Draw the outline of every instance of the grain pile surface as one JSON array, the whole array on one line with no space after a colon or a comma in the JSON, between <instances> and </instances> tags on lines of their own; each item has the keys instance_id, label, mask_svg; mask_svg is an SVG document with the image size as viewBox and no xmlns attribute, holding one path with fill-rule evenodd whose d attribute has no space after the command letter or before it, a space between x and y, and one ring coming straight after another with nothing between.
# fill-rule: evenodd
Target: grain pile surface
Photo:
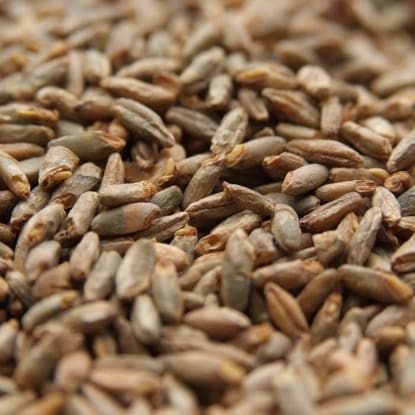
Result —
<instances>
[{"instance_id":1,"label":"grain pile surface","mask_svg":"<svg viewBox=\"0 0 415 415\"><path fill-rule=\"evenodd\" d=\"M2 0L0 4L0 415L415 415L415 8L412 1L374 0L83 0Z\"/></svg>"}]
</instances>

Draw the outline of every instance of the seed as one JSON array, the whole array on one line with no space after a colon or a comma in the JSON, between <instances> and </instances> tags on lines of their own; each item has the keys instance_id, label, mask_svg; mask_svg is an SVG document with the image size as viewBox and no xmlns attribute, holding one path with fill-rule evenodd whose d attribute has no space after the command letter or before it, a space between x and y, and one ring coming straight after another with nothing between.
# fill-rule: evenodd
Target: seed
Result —
<instances>
[{"instance_id":1,"label":"seed","mask_svg":"<svg viewBox=\"0 0 415 415\"><path fill-rule=\"evenodd\" d=\"M132 78L126 77L107 77L101 81L100 85L112 94L133 100L152 108L164 108L173 104L175 100L175 95L171 90Z\"/></svg>"},{"instance_id":2,"label":"seed","mask_svg":"<svg viewBox=\"0 0 415 415\"><path fill-rule=\"evenodd\" d=\"M0 151L0 175L1 179L5 182L10 191L20 198L26 199L28 197L30 190L30 185L26 176L22 170L19 166L16 160L3 151Z\"/></svg>"},{"instance_id":3,"label":"seed","mask_svg":"<svg viewBox=\"0 0 415 415\"><path fill-rule=\"evenodd\" d=\"M40 210L34 215L31 218L26 224L21 232L16 244L15 253L15 264L18 269L23 269L29 250L42 241L52 238L64 218L64 211L61 205L52 203Z\"/></svg>"},{"instance_id":4,"label":"seed","mask_svg":"<svg viewBox=\"0 0 415 415\"><path fill-rule=\"evenodd\" d=\"M192 327L199 329L207 333L210 337L223 340L232 338L250 325L249 319L243 314L235 310L225 307L204 307L188 313L184 318L184 322Z\"/></svg>"},{"instance_id":5,"label":"seed","mask_svg":"<svg viewBox=\"0 0 415 415\"><path fill-rule=\"evenodd\" d=\"M99 213L92 221L91 226L92 230L103 236L116 236L128 234L136 232L142 229L148 228L151 224L160 214L160 208L154 204L148 203L131 203L112 209Z\"/></svg>"},{"instance_id":6,"label":"seed","mask_svg":"<svg viewBox=\"0 0 415 415\"><path fill-rule=\"evenodd\" d=\"M61 248L60 244L55 241L45 241L31 249L28 255L25 264L25 272L30 282L36 281L41 274L51 268L58 265L60 258L61 252Z\"/></svg>"},{"instance_id":7,"label":"seed","mask_svg":"<svg viewBox=\"0 0 415 415\"><path fill-rule=\"evenodd\" d=\"M371 298L384 302L404 302L411 298L413 294L412 289L393 274L382 271L374 270L356 265L341 265L340 270L342 277L342 282L351 290Z\"/></svg>"},{"instance_id":8,"label":"seed","mask_svg":"<svg viewBox=\"0 0 415 415\"><path fill-rule=\"evenodd\" d=\"M221 69L224 59L224 50L218 47L214 47L194 56L191 62L183 71L180 77L180 79L183 84L189 91L194 89L196 84L197 89L201 89L198 84L204 85L206 83Z\"/></svg>"},{"instance_id":9,"label":"seed","mask_svg":"<svg viewBox=\"0 0 415 415\"><path fill-rule=\"evenodd\" d=\"M322 134L328 138L336 138L341 128L342 121L342 115L343 109L339 98L335 96L331 96L323 101L321 104L321 119L320 121Z\"/></svg>"},{"instance_id":10,"label":"seed","mask_svg":"<svg viewBox=\"0 0 415 415\"><path fill-rule=\"evenodd\" d=\"M113 108L123 125L134 133L138 134L142 138L150 141L155 140L161 147L170 147L174 145L175 140L164 124L161 118L157 114L147 107L137 102L122 97Z\"/></svg>"},{"instance_id":11,"label":"seed","mask_svg":"<svg viewBox=\"0 0 415 415\"><path fill-rule=\"evenodd\" d=\"M329 173L327 168L318 164L309 164L291 171L286 174L282 185L282 191L285 193L296 196L306 193L318 187L327 180Z\"/></svg>"},{"instance_id":12,"label":"seed","mask_svg":"<svg viewBox=\"0 0 415 415\"><path fill-rule=\"evenodd\" d=\"M78 157L75 154L65 147L61 146L56 146L50 148L42 161L39 171L39 182L42 187L48 189L55 186L61 182L72 176L72 174L79 161Z\"/></svg>"},{"instance_id":13,"label":"seed","mask_svg":"<svg viewBox=\"0 0 415 415\"><path fill-rule=\"evenodd\" d=\"M388 159L387 164L387 168L390 173L393 173L399 170L403 170L413 163L415 156L415 134L412 130L410 133L401 140L399 142L393 150Z\"/></svg>"},{"instance_id":14,"label":"seed","mask_svg":"<svg viewBox=\"0 0 415 415\"><path fill-rule=\"evenodd\" d=\"M372 131L353 122L349 121L343 124L341 128L341 133L345 140L347 141L366 155L379 159L387 159L393 150L388 139Z\"/></svg>"},{"instance_id":15,"label":"seed","mask_svg":"<svg viewBox=\"0 0 415 415\"><path fill-rule=\"evenodd\" d=\"M375 206L367 211L363 217L351 240L347 261L349 264L363 265L368 258L376 241L377 234L380 228L382 219L382 209Z\"/></svg>"},{"instance_id":16,"label":"seed","mask_svg":"<svg viewBox=\"0 0 415 415\"><path fill-rule=\"evenodd\" d=\"M227 113L223 118L220 124L212 138L210 149L215 155L224 155L233 149L234 147L242 142L245 136L246 130L248 123L248 114L241 108L235 108Z\"/></svg>"},{"instance_id":17,"label":"seed","mask_svg":"<svg viewBox=\"0 0 415 415\"><path fill-rule=\"evenodd\" d=\"M252 275L253 281L257 286L263 286L269 282L273 282L286 289L292 289L302 287L307 283L313 274L313 265L304 263L304 261L298 259L293 261L281 262L275 262L270 265L259 268L256 269Z\"/></svg>"},{"instance_id":18,"label":"seed","mask_svg":"<svg viewBox=\"0 0 415 415\"><path fill-rule=\"evenodd\" d=\"M315 209L300 220L300 223L303 229L314 232L321 232L329 229L337 225L346 214L354 211L363 205L363 200L359 194L355 192L351 192L340 197Z\"/></svg>"},{"instance_id":19,"label":"seed","mask_svg":"<svg viewBox=\"0 0 415 415\"><path fill-rule=\"evenodd\" d=\"M62 226L62 230L55 235L55 239L59 241L66 240L78 239L87 232L95 215L98 208L98 194L92 191L88 191L82 194L81 194L64 220Z\"/></svg>"},{"instance_id":20,"label":"seed","mask_svg":"<svg viewBox=\"0 0 415 415\"><path fill-rule=\"evenodd\" d=\"M363 163L363 159L361 155L351 148L337 141L332 140L312 139L314 140L294 139L287 144L287 150L303 157L309 162L318 163L325 165L343 167L358 167Z\"/></svg>"},{"instance_id":21,"label":"seed","mask_svg":"<svg viewBox=\"0 0 415 415\"><path fill-rule=\"evenodd\" d=\"M206 387L210 388L215 387L222 387L226 385L236 385L240 383L244 374L243 369L239 366L227 359L216 356L206 352L189 351L170 355L165 357L165 362L167 366L179 379L192 386ZM198 371L194 371L194 367L199 367Z\"/></svg>"},{"instance_id":22,"label":"seed","mask_svg":"<svg viewBox=\"0 0 415 415\"><path fill-rule=\"evenodd\" d=\"M63 136L50 141L49 143L49 147L56 146L62 146L67 148L70 150L83 161L97 161L108 157L111 153L120 151L124 148L125 144L124 140L112 134L97 130L98 131L92 131L84 132L79 134Z\"/></svg>"},{"instance_id":23,"label":"seed","mask_svg":"<svg viewBox=\"0 0 415 415\"><path fill-rule=\"evenodd\" d=\"M199 138L205 141L210 142L218 127L218 124L209 117L201 112L182 107L171 107L166 114L166 118L170 123L174 123L180 127L191 136L195 138Z\"/></svg>"},{"instance_id":24,"label":"seed","mask_svg":"<svg viewBox=\"0 0 415 415\"><path fill-rule=\"evenodd\" d=\"M308 331L308 324L298 304L295 300L289 293L273 283L267 283L265 286L265 295L267 303L267 307L273 322L286 334L291 337L298 337L303 333Z\"/></svg>"},{"instance_id":25,"label":"seed","mask_svg":"<svg viewBox=\"0 0 415 415\"><path fill-rule=\"evenodd\" d=\"M223 158L217 158L205 161L204 161L197 171L195 173L185 189L183 197L183 208L187 208L190 204L203 198L211 193L215 186L223 170Z\"/></svg>"},{"instance_id":26,"label":"seed","mask_svg":"<svg viewBox=\"0 0 415 415\"><path fill-rule=\"evenodd\" d=\"M274 212L271 224L271 232L279 247L288 252L294 252L299 250L301 242L301 232L299 220L297 214L290 206L283 204L276 204L274 208Z\"/></svg>"},{"instance_id":27,"label":"seed","mask_svg":"<svg viewBox=\"0 0 415 415\"><path fill-rule=\"evenodd\" d=\"M97 300L106 298L112 291L116 272L121 262L121 257L116 251L103 251L100 255L88 276L87 277L84 287L84 296L86 300Z\"/></svg>"},{"instance_id":28,"label":"seed","mask_svg":"<svg viewBox=\"0 0 415 415\"><path fill-rule=\"evenodd\" d=\"M89 333L101 330L110 324L111 324L115 317L116 313L116 309L113 305L106 301L96 301L77 306L71 309L62 314L60 319L62 324L66 325L75 331L82 333Z\"/></svg>"},{"instance_id":29,"label":"seed","mask_svg":"<svg viewBox=\"0 0 415 415\"><path fill-rule=\"evenodd\" d=\"M92 267L99 255L99 236L94 232L87 232L72 252L70 258L69 262L70 272L73 279L77 281L85 281L87 277L91 271Z\"/></svg>"},{"instance_id":30,"label":"seed","mask_svg":"<svg viewBox=\"0 0 415 415\"><path fill-rule=\"evenodd\" d=\"M328 73L322 68L317 66L309 65L304 65L300 70L297 75L301 86L306 92L320 100L327 98L330 92L331 88L331 79Z\"/></svg>"},{"instance_id":31,"label":"seed","mask_svg":"<svg viewBox=\"0 0 415 415\"><path fill-rule=\"evenodd\" d=\"M235 309L241 311L247 307L250 290L250 275L252 271L255 258L254 249L250 242L247 234L242 229L238 229L231 233L226 243L225 250L225 255L223 265L220 291L220 295L224 305Z\"/></svg>"},{"instance_id":32,"label":"seed","mask_svg":"<svg viewBox=\"0 0 415 415\"><path fill-rule=\"evenodd\" d=\"M49 192L43 189L39 186L36 186L30 193L27 199L21 201L15 205L12 211L10 219L10 223L13 229L20 230L23 225L36 213L40 210L45 207L49 200L50 196Z\"/></svg>"},{"instance_id":33,"label":"seed","mask_svg":"<svg viewBox=\"0 0 415 415\"><path fill-rule=\"evenodd\" d=\"M132 299L140 293L146 291L150 284L150 279L155 267L156 255L154 244L149 240L143 239L132 244L127 251L117 271L115 280L117 293L120 298L127 299Z\"/></svg>"},{"instance_id":34,"label":"seed","mask_svg":"<svg viewBox=\"0 0 415 415\"><path fill-rule=\"evenodd\" d=\"M101 169L93 163L84 163L76 169L72 176L66 179L52 194L51 201L56 203L60 203L67 209L73 207L76 201L83 193L93 189L101 178Z\"/></svg>"},{"instance_id":35,"label":"seed","mask_svg":"<svg viewBox=\"0 0 415 415\"><path fill-rule=\"evenodd\" d=\"M269 88L265 88L262 92L262 96L269 102L272 109L284 118L288 120L307 127L315 128L319 126L320 113L313 105L307 95L300 91L285 91Z\"/></svg>"},{"instance_id":36,"label":"seed","mask_svg":"<svg viewBox=\"0 0 415 415\"><path fill-rule=\"evenodd\" d=\"M159 260L156 264L151 279L151 287L155 303L163 320L170 323L178 323L182 318L184 310L183 298L177 275L176 269L173 263Z\"/></svg>"},{"instance_id":37,"label":"seed","mask_svg":"<svg viewBox=\"0 0 415 415\"><path fill-rule=\"evenodd\" d=\"M264 196L259 193L252 190L246 187L225 182L224 181L223 185L225 197L232 199L241 210L248 209L252 211L260 214L264 216L269 216L273 213L274 209L272 203L267 200Z\"/></svg>"},{"instance_id":38,"label":"seed","mask_svg":"<svg viewBox=\"0 0 415 415\"><path fill-rule=\"evenodd\" d=\"M401 217L401 209L398 201L392 193L384 187L378 186L375 190L372 200L372 205L379 207L382 213L382 217L384 222L389 226L393 226L398 222Z\"/></svg>"},{"instance_id":39,"label":"seed","mask_svg":"<svg viewBox=\"0 0 415 415\"><path fill-rule=\"evenodd\" d=\"M321 200L326 202L334 200L343 195L347 193L353 192L357 192L362 196L369 196L373 194L376 188L376 183L373 181L360 179L362 180L350 180L342 181L335 183L326 184L319 187L315 192L316 196Z\"/></svg>"}]
</instances>

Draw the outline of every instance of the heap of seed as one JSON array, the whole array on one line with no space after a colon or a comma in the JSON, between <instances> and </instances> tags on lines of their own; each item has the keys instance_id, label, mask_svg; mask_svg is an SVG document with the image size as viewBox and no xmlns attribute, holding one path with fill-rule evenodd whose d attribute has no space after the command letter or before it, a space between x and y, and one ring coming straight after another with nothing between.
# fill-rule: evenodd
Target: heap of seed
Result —
<instances>
[{"instance_id":1,"label":"heap of seed","mask_svg":"<svg viewBox=\"0 0 415 415\"><path fill-rule=\"evenodd\" d=\"M415 414L415 54L413 1L388 0L55 0L3 0L0 5L0 415L411 415Z\"/></svg>"}]
</instances>

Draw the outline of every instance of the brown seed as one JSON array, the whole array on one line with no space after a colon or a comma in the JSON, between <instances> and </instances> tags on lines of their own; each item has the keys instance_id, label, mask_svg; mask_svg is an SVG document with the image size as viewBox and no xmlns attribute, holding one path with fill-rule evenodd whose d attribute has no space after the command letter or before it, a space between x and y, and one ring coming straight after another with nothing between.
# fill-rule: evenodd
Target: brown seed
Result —
<instances>
[{"instance_id":1,"label":"brown seed","mask_svg":"<svg viewBox=\"0 0 415 415\"><path fill-rule=\"evenodd\" d=\"M36 144L42 146L46 145L54 136L54 132L51 128L44 126L40 125L28 124L24 125L7 123L0 125L0 143L4 144L9 143L17 143L24 142Z\"/></svg>"},{"instance_id":2,"label":"brown seed","mask_svg":"<svg viewBox=\"0 0 415 415\"><path fill-rule=\"evenodd\" d=\"M304 414L310 415L315 414L311 398L305 389L301 381L299 374L295 372L293 368L286 367L273 380L273 388L278 404L284 415L293 415L300 411Z\"/></svg>"},{"instance_id":3,"label":"brown seed","mask_svg":"<svg viewBox=\"0 0 415 415\"><path fill-rule=\"evenodd\" d=\"M289 172L304 166L306 162L303 157L297 155L289 152L284 152L275 156L268 156L264 158L263 162L263 166L271 177L276 180L284 179L285 175Z\"/></svg>"},{"instance_id":4,"label":"brown seed","mask_svg":"<svg viewBox=\"0 0 415 415\"><path fill-rule=\"evenodd\" d=\"M1 348L0 357L0 362L3 364L13 359L15 351L16 340L18 335L19 328L19 324L17 320L11 319L5 322L0 325L0 344Z\"/></svg>"},{"instance_id":5,"label":"brown seed","mask_svg":"<svg viewBox=\"0 0 415 415\"><path fill-rule=\"evenodd\" d=\"M283 118L307 127L317 128L319 125L320 113L312 104L308 96L300 91L288 91L266 88L262 92L262 96L269 102L271 107L275 112L277 114Z\"/></svg>"},{"instance_id":6,"label":"brown seed","mask_svg":"<svg viewBox=\"0 0 415 415\"><path fill-rule=\"evenodd\" d=\"M73 330L82 333L89 333L98 331L103 329L112 323L116 315L116 307L107 301L96 301L77 306L63 313L59 319L63 324L68 326Z\"/></svg>"},{"instance_id":7,"label":"brown seed","mask_svg":"<svg viewBox=\"0 0 415 415\"><path fill-rule=\"evenodd\" d=\"M405 171L397 171L391 175L385 180L384 185L388 190L396 195L399 195L409 189L413 186L413 182L410 174Z\"/></svg>"},{"instance_id":8,"label":"brown seed","mask_svg":"<svg viewBox=\"0 0 415 415\"><path fill-rule=\"evenodd\" d=\"M319 187L315 192L316 196L321 200L326 202L334 200L343 195L347 193L353 192L357 192L362 196L369 196L373 194L376 188L376 183L371 180L362 180L350 180L333 183L326 184Z\"/></svg>"},{"instance_id":9,"label":"brown seed","mask_svg":"<svg viewBox=\"0 0 415 415\"><path fill-rule=\"evenodd\" d=\"M99 255L99 236L94 232L87 232L83 237L80 242L76 246L72 252L70 257L69 264L71 276L75 281L85 281L87 278L95 262Z\"/></svg>"},{"instance_id":10,"label":"brown seed","mask_svg":"<svg viewBox=\"0 0 415 415\"><path fill-rule=\"evenodd\" d=\"M159 313L151 297L145 294L141 294L135 298L130 318L131 320L131 327L137 339L144 344L153 344L158 342L161 334L161 322Z\"/></svg>"},{"instance_id":11,"label":"brown seed","mask_svg":"<svg viewBox=\"0 0 415 415\"><path fill-rule=\"evenodd\" d=\"M276 204L274 207L274 212L271 224L271 232L279 247L288 252L294 252L300 250L301 238L301 232L299 220L297 214L290 206L283 204Z\"/></svg>"},{"instance_id":12,"label":"brown seed","mask_svg":"<svg viewBox=\"0 0 415 415\"><path fill-rule=\"evenodd\" d=\"M116 394L121 393L126 393L134 395L149 395L153 394L161 388L161 384L160 379L156 375L142 371L141 372L126 368L92 368L89 377L90 381L103 389Z\"/></svg>"},{"instance_id":13,"label":"brown seed","mask_svg":"<svg viewBox=\"0 0 415 415\"><path fill-rule=\"evenodd\" d=\"M98 208L98 194L92 191L88 191L82 194L81 194L64 220L62 225L62 229L55 235L55 240L62 241L76 239L80 238L83 235L90 229L91 222L95 215Z\"/></svg>"},{"instance_id":14,"label":"brown seed","mask_svg":"<svg viewBox=\"0 0 415 415\"><path fill-rule=\"evenodd\" d=\"M299 337L303 333L308 331L308 326L307 321L298 304L293 297L289 293L273 283L267 283L264 290L267 303L267 307L273 322L286 334L291 337Z\"/></svg>"},{"instance_id":15,"label":"brown seed","mask_svg":"<svg viewBox=\"0 0 415 415\"><path fill-rule=\"evenodd\" d=\"M194 351L187 351L185 352L168 355L164 359L167 366L178 378L187 384L194 386L205 387L209 388L216 387L222 387L228 385L236 385L240 383L244 375L244 370L239 366L228 359L222 357L216 356L211 353ZM195 371L195 366L200 369Z\"/></svg>"},{"instance_id":16,"label":"brown seed","mask_svg":"<svg viewBox=\"0 0 415 415\"><path fill-rule=\"evenodd\" d=\"M330 93L331 89L331 79L329 74L322 68L318 66L310 65L304 65L298 72L297 77L299 81L301 86L307 93L316 98L321 100L327 98Z\"/></svg>"},{"instance_id":17,"label":"brown seed","mask_svg":"<svg viewBox=\"0 0 415 415\"><path fill-rule=\"evenodd\" d=\"M199 254L203 254L220 250L225 246L227 240L234 230L236 226L248 232L256 228L261 222L260 216L248 210L246 210L231 216L213 229L209 234L199 240L198 244L196 246L196 252Z\"/></svg>"},{"instance_id":18,"label":"brown seed","mask_svg":"<svg viewBox=\"0 0 415 415\"><path fill-rule=\"evenodd\" d=\"M205 141L210 142L218 127L218 124L208 116L201 112L183 107L172 107L167 111L166 116L167 121L175 124L182 128L186 133L195 138L199 138Z\"/></svg>"},{"instance_id":19,"label":"brown seed","mask_svg":"<svg viewBox=\"0 0 415 415\"><path fill-rule=\"evenodd\" d=\"M243 141L248 123L248 115L242 108L238 107L226 113L212 138L210 149L214 154L224 155L233 149L235 146Z\"/></svg>"},{"instance_id":20,"label":"brown seed","mask_svg":"<svg viewBox=\"0 0 415 415\"><path fill-rule=\"evenodd\" d=\"M264 158L279 154L285 150L286 142L282 137L274 136L266 136L264 137L255 138L244 143L236 145L226 154L225 163L226 167L240 170L260 165L265 163Z\"/></svg>"},{"instance_id":21,"label":"brown seed","mask_svg":"<svg viewBox=\"0 0 415 415\"><path fill-rule=\"evenodd\" d=\"M0 175L1 179L5 182L10 191L20 198L26 199L28 197L30 190L30 185L26 176L22 170L19 166L16 160L3 151L0 151Z\"/></svg>"},{"instance_id":22,"label":"brown seed","mask_svg":"<svg viewBox=\"0 0 415 415\"><path fill-rule=\"evenodd\" d=\"M24 391L10 394L0 397L0 409L4 415L13 415L25 407L36 399L36 394L32 391Z\"/></svg>"},{"instance_id":23,"label":"brown seed","mask_svg":"<svg viewBox=\"0 0 415 415\"><path fill-rule=\"evenodd\" d=\"M39 186L36 186L30 193L27 199L23 200L16 204L11 214L10 220L10 224L14 230L18 230L36 213L40 210L45 207L49 200L50 196L49 192L43 189Z\"/></svg>"},{"instance_id":24,"label":"brown seed","mask_svg":"<svg viewBox=\"0 0 415 415\"><path fill-rule=\"evenodd\" d=\"M320 186L328 179L329 175L328 169L320 164L316 164L312 163L298 168L287 173L282 184L282 191L290 195L297 196L306 193Z\"/></svg>"},{"instance_id":25,"label":"brown seed","mask_svg":"<svg viewBox=\"0 0 415 415\"><path fill-rule=\"evenodd\" d=\"M90 301L102 299L106 298L112 291L114 284L115 275L121 262L121 257L116 251L103 251L100 255L87 277L84 286L84 296L86 300Z\"/></svg>"},{"instance_id":26,"label":"brown seed","mask_svg":"<svg viewBox=\"0 0 415 415\"><path fill-rule=\"evenodd\" d=\"M117 271L115 279L117 295L121 298L131 300L137 295L147 290L150 285L150 279L153 273L156 261L156 253L154 245L150 240L142 239L131 245L127 251Z\"/></svg>"},{"instance_id":27,"label":"brown seed","mask_svg":"<svg viewBox=\"0 0 415 415\"><path fill-rule=\"evenodd\" d=\"M187 208L190 204L203 198L210 194L216 185L223 170L223 158L219 157L204 161L197 171L196 171L185 189L183 197L183 208Z\"/></svg>"},{"instance_id":28,"label":"brown seed","mask_svg":"<svg viewBox=\"0 0 415 415\"><path fill-rule=\"evenodd\" d=\"M336 291L328 295L323 304L316 314L311 325L310 332L312 341L316 344L334 336L336 333L338 328L343 299L341 294Z\"/></svg>"},{"instance_id":29,"label":"brown seed","mask_svg":"<svg viewBox=\"0 0 415 415\"><path fill-rule=\"evenodd\" d=\"M62 262L61 264L53 268L42 273L39 277L35 282L32 289L33 295L37 298L43 298L60 291L71 288L69 264L68 262Z\"/></svg>"},{"instance_id":30,"label":"brown seed","mask_svg":"<svg viewBox=\"0 0 415 415\"><path fill-rule=\"evenodd\" d=\"M130 203L148 201L155 192L156 190L155 186L149 182L144 181L137 183L131 183L107 185L99 192L99 200L101 204L107 207L113 207Z\"/></svg>"},{"instance_id":31,"label":"brown seed","mask_svg":"<svg viewBox=\"0 0 415 415\"><path fill-rule=\"evenodd\" d=\"M121 151L125 146L125 141L122 139L112 134L98 130L96 131L87 131L79 134L63 136L50 141L48 145L49 147L56 146L62 146L67 148L77 155L81 161L95 161L105 159L112 153Z\"/></svg>"},{"instance_id":32,"label":"brown seed","mask_svg":"<svg viewBox=\"0 0 415 415\"><path fill-rule=\"evenodd\" d=\"M347 261L350 264L363 265L368 258L375 244L378 232L380 228L382 219L382 209L375 206L368 210L367 210L353 236L351 240Z\"/></svg>"},{"instance_id":33,"label":"brown seed","mask_svg":"<svg viewBox=\"0 0 415 415\"><path fill-rule=\"evenodd\" d=\"M343 138L363 153L377 159L383 160L388 158L392 151L391 145L388 139L380 135L365 127L363 127L351 121L346 121L341 128L341 134Z\"/></svg>"},{"instance_id":34,"label":"brown seed","mask_svg":"<svg viewBox=\"0 0 415 415\"><path fill-rule=\"evenodd\" d=\"M413 295L412 289L405 283L393 274L382 271L373 270L371 269L356 265L342 265L339 270L342 276L342 281L349 289L362 295L383 302L398 302L400 303L408 301Z\"/></svg>"},{"instance_id":35,"label":"brown seed","mask_svg":"<svg viewBox=\"0 0 415 415\"><path fill-rule=\"evenodd\" d=\"M415 157L415 134L413 130L411 132L399 141L399 142L394 148L387 162L387 168L390 173L393 173L399 170L402 170L414 163Z\"/></svg>"},{"instance_id":36,"label":"brown seed","mask_svg":"<svg viewBox=\"0 0 415 415\"><path fill-rule=\"evenodd\" d=\"M339 198L314 209L312 212L303 217L300 221L301 226L306 230L313 232L322 232L336 226L345 215L356 210L362 206L364 202L361 196L357 192L352 192L344 195Z\"/></svg>"},{"instance_id":37,"label":"brown seed","mask_svg":"<svg viewBox=\"0 0 415 415\"><path fill-rule=\"evenodd\" d=\"M312 139L314 140L294 139L287 144L287 150L305 158L307 161L327 165L343 167L358 167L363 163L363 159L361 155L351 148L337 141L332 140Z\"/></svg>"},{"instance_id":38,"label":"brown seed","mask_svg":"<svg viewBox=\"0 0 415 415\"><path fill-rule=\"evenodd\" d=\"M247 88L241 88L238 93L238 98L241 104L251 119L259 122L263 122L268 120L269 116L268 110L263 99L260 98L255 91Z\"/></svg>"},{"instance_id":39,"label":"brown seed","mask_svg":"<svg viewBox=\"0 0 415 415\"><path fill-rule=\"evenodd\" d=\"M55 266L59 263L61 252L61 247L59 243L55 241L44 241L39 244L32 249L29 253L25 262L25 272L28 279L31 283L37 280L40 275L45 271Z\"/></svg>"},{"instance_id":40,"label":"brown seed","mask_svg":"<svg viewBox=\"0 0 415 415\"><path fill-rule=\"evenodd\" d=\"M92 360L88 353L82 350L79 350L65 355L59 362L55 370L54 381L59 386L66 392L75 392L88 377L92 364Z\"/></svg>"},{"instance_id":41,"label":"brown seed","mask_svg":"<svg viewBox=\"0 0 415 415\"><path fill-rule=\"evenodd\" d=\"M124 98L120 98L114 108L115 112L124 126L134 133L138 134L141 138L150 141L155 140L161 147L170 147L174 145L175 141L173 136L166 127L158 114L157 114L147 107L137 102Z\"/></svg>"},{"instance_id":42,"label":"brown seed","mask_svg":"<svg viewBox=\"0 0 415 415\"><path fill-rule=\"evenodd\" d=\"M382 217L384 222L389 226L393 226L398 222L401 217L401 209L398 201L392 193L384 187L378 186L375 190L372 199L372 205L379 207L382 213Z\"/></svg>"},{"instance_id":43,"label":"brown seed","mask_svg":"<svg viewBox=\"0 0 415 415\"><path fill-rule=\"evenodd\" d=\"M154 220L152 224L146 229L134 234L135 239L144 238L153 238L160 242L163 242L171 239L177 231L187 225L189 221L189 215L185 212L179 212L168 216L164 216Z\"/></svg>"},{"instance_id":44,"label":"brown seed","mask_svg":"<svg viewBox=\"0 0 415 415\"><path fill-rule=\"evenodd\" d=\"M172 91L165 88L136 79L127 77L107 77L100 82L101 87L115 95L127 98L156 109L165 108L173 104L175 100L175 95Z\"/></svg>"},{"instance_id":45,"label":"brown seed","mask_svg":"<svg viewBox=\"0 0 415 415\"><path fill-rule=\"evenodd\" d=\"M176 269L173 263L159 260L156 264L151 279L151 287L155 303L163 320L169 323L177 323L182 319L184 308L183 299L179 283Z\"/></svg>"},{"instance_id":46,"label":"brown seed","mask_svg":"<svg viewBox=\"0 0 415 415\"><path fill-rule=\"evenodd\" d=\"M67 209L72 207L76 201L83 193L93 189L100 180L101 178L101 169L93 163L84 163L76 169L72 176L67 179L58 187L53 191L51 198L51 202L60 203Z\"/></svg>"},{"instance_id":47,"label":"brown seed","mask_svg":"<svg viewBox=\"0 0 415 415\"><path fill-rule=\"evenodd\" d=\"M214 47L194 56L191 62L183 71L180 77L181 81L187 90L195 90L201 89L199 85L201 83L202 89L215 74L220 70L223 65L224 57L224 50L218 47Z\"/></svg>"},{"instance_id":48,"label":"brown seed","mask_svg":"<svg viewBox=\"0 0 415 415\"><path fill-rule=\"evenodd\" d=\"M238 229L231 233L226 243L225 250L225 255L223 264L220 291L220 295L224 305L235 309L241 311L247 307L248 303L251 282L250 281L250 275L252 271L255 258L254 248L250 242L247 234L242 229Z\"/></svg>"},{"instance_id":49,"label":"brown seed","mask_svg":"<svg viewBox=\"0 0 415 415\"><path fill-rule=\"evenodd\" d=\"M343 109L339 97L335 96L332 96L321 102L321 117L320 124L322 133L325 137L335 139L338 135L342 123Z\"/></svg>"},{"instance_id":50,"label":"brown seed","mask_svg":"<svg viewBox=\"0 0 415 415\"><path fill-rule=\"evenodd\" d=\"M202 330L212 338L223 340L231 338L235 336L250 325L249 319L242 313L227 307L211 307L203 307L194 311L187 313L184 318L184 322L192 327Z\"/></svg>"},{"instance_id":51,"label":"brown seed","mask_svg":"<svg viewBox=\"0 0 415 415\"><path fill-rule=\"evenodd\" d=\"M64 211L61 205L52 203L41 210L33 216L26 224L21 232L16 244L15 253L15 266L19 269L24 269L24 264L30 249L41 242L48 239L52 238L64 218Z\"/></svg>"},{"instance_id":52,"label":"brown seed","mask_svg":"<svg viewBox=\"0 0 415 415\"><path fill-rule=\"evenodd\" d=\"M103 236L118 236L133 233L149 227L154 220L160 215L160 208L156 205L149 203L131 203L120 207L105 211L97 215L92 221L91 226L92 230Z\"/></svg>"},{"instance_id":53,"label":"brown seed","mask_svg":"<svg viewBox=\"0 0 415 415\"><path fill-rule=\"evenodd\" d=\"M255 265L263 265L268 264L272 262L282 255L277 249L273 242L273 238L271 234L260 228L256 228L250 233L249 238L254 249L255 253Z\"/></svg>"},{"instance_id":54,"label":"brown seed","mask_svg":"<svg viewBox=\"0 0 415 415\"><path fill-rule=\"evenodd\" d=\"M69 149L63 146L54 146L49 148L45 156L42 161L39 171L39 182L40 186L46 189L49 189L59 184L68 178L72 176L73 172L79 163L79 157Z\"/></svg>"},{"instance_id":55,"label":"brown seed","mask_svg":"<svg viewBox=\"0 0 415 415\"><path fill-rule=\"evenodd\" d=\"M252 211L260 214L263 216L269 216L273 214L274 208L271 202L268 201L264 196L259 193L244 186L223 182L223 185L225 197L232 199L241 210L248 209Z\"/></svg>"},{"instance_id":56,"label":"brown seed","mask_svg":"<svg viewBox=\"0 0 415 415\"><path fill-rule=\"evenodd\" d=\"M252 278L255 285L262 287L269 282L273 282L284 288L289 290L302 287L308 282L314 273L318 273L319 269L315 264L308 264L301 260L297 259L296 260L284 262L275 262L270 265L258 268L253 272Z\"/></svg>"},{"instance_id":57,"label":"brown seed","mask_svg":"<svg viewBox=\"0 0 415 415\"><path fill-rule=\"evenodd\" d=\"M103 190L106 186L120 184L124 183L125 175L125 168L121 156L117 153L113 153L108 157L107 161L101 181L100 190Z\"/></svg>"},{"instance_id":58,"label":"brown seed","mask_svg":"<svg viewBox=\"0 0 415 415\"><path fill-rule=\"evenodd\" d=\"M414 235L413 235L395 251L391 258L391 261L393 270L399 273L413 271L415 266L414 259L415 239Z\"/></svg>"}]
</instances>

